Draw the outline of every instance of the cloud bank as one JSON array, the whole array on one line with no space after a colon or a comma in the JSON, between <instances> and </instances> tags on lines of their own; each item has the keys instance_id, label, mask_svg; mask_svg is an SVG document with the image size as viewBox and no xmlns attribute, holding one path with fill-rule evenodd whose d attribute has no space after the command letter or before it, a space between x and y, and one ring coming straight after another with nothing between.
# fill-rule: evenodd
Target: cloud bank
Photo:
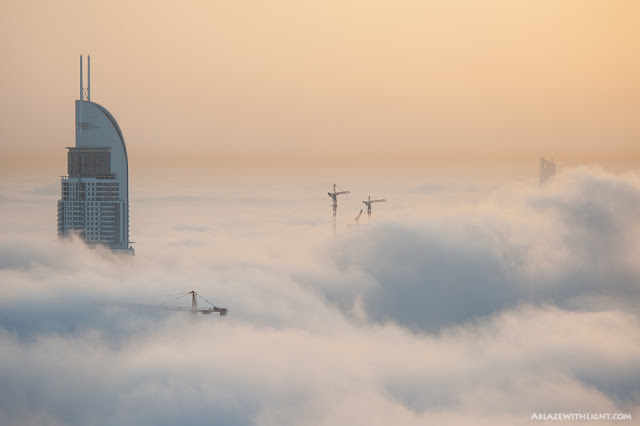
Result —
<instances>
[{"instance_id":1,"label":"cloud bank","mask_svg":"<svg viewBox=\"0 0 640 426\"><path fill-rule=\"evenodd\" d=\"M0 248L0 424L64 425L215 424L227 425L336 424L476 424L507 425L530 424L532 413L565 412L628 413L640 419L640 320L636 308L640 299L639 241L640 183L637 174L613 175L592 167L567 170L543 187L516 181L473 194L444 183L439 191L406 191L373 225L343 230L333 239L322 204L309 206L304 220L294 206L309 193L293 186L261 195L264 205L244 192L219 194L202 189L199 196L172 202L151 195L138 203L138 237L147 243L134 259L122 259L103 250L90 250L77 241L53 243L44 233L19 234L11 230L26 220L17 214L24 203L51 203L45 196L2 202L6 218ZM105 302L189 291L193 288L230 312L228 317L203 317L194 323L186 313L128 309ZM165 208L166 217L149 215L159 204ZM256 203L265 206L253 214ZM173 305L184 301L167 298Z\"/></svg>"}]
</instances>

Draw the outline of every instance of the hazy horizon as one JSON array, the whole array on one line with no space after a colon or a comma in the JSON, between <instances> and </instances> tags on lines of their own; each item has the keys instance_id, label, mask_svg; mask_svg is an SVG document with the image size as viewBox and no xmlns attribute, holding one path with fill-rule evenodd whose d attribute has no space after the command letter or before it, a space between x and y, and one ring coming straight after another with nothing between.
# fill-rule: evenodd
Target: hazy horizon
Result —
<instances>
[{"instance_id":1,"label":"hazy horizon","mask_svg":"<svg viewBox=\"0 0 640 426\"><path fill-rule=\"evenodd\" d=\"M252 163L268 161L294 165L323 162L350 164L367 163L422 164L491 162L524 164L546 154L569 165L601 163L630 168L639 166L640 64L635 42L640 36L635 20L640 10L637 1L471 1L395 2L351 0L316 3L283 1L273 2L189 2L183 5L155 1L152 8L131 2L85 3L70 1L29 3L9 1L0 5L0 93L2 168L14 169L17 162L26 170L37 170L64 153L64 147L74 144L74 101L79 95L79 55L91 55L92 99L112 112L122 128L132 162L176 161L188 167L189 161Z\"/></svg>"}]
</instances>

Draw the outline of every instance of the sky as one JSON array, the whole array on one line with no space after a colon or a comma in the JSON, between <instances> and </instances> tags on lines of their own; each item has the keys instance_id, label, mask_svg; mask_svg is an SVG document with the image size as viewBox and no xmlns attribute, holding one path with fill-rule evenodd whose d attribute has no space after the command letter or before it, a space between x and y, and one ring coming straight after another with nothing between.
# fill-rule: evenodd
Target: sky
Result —
<instances>
[{"instance_id":1,"label":"sky","mask_svg":"<svg viewBox=\"0 0 640 426\"><path fill-rule=\"evenodd\" d=\"M0 3L0 422L4 425L415 425L533 425L533 414L570 413L625 414L633 419L589 423L625 425L640 419L640 178L639 167L640 61L637 54L639 2L633 1L409 1L200 1L22 2L6 0ZM75 240L56 240L56 208L68 147L74 144L74 101L79 95L79 55L91 55L92 99L112 112L125 136L130 168L130 229L136 256L120 256ZM189 300L174 295L193 290L230 313L225 317L211 315L192 322L189 313L126 308L119 303L146 300L188 307ZM559 173L542 186L538 181L538 156L556 158ZM334 183L351 192L340 196L335 235L328 192ZM388 200L375 205L370 219L362 202L369 196Z\"/></svg>"},{"instance_id":2,"label":"sky","mask_svg":"<svg viewBox=\"0 0 640 426\"><path fill-rule=\"evenodd\" d=\"M265 165L335 164L343 166L366 163L422 166L448 164L463 167L488 163L527 165L543 154L567 165L600 163L621 169L635 168L639 162L640 60L637 54L639 3L633 0L593 1L574 0L552 1L386 1L372 0L284 1L117 1L104 2L7 0L0 5L0 131L2 168L13 173L17 167L52 171L51 157L64 164L64 147L73 143L73 101L79 94L79 55L92 55L92 99L112 111L123 130L132 161L155 168L159 164L192 167L194 163Z\"/></svg>"}]
</instances>

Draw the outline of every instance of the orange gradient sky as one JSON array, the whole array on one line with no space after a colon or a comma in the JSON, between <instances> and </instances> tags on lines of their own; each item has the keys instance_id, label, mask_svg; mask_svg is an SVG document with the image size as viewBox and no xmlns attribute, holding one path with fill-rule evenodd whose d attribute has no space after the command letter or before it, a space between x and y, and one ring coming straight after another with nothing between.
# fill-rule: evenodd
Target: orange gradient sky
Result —
<instances>
[{"instance_id":1,"label":"orange gradient sky","mask_svg":"<svg viewBox=\"0 0 640 426\"><path fill-rule=\"evenodd\" d=\"M633 0L408 1L342 0L308 1L112 1L108 2L48 1L7 1L0 6L0 166L5 170L40 168L63 175L66 164L66 146L74 145L74 101L79 95L79 54L92 55L92 100L110 109L122 128L132 164L181 163L191 160L215 164L228 162L269 163L341 162L345 164L387 161L397 164L500 162L536 162L539 155L556 156L564 163L596 162L637 167L640 162L640 25L640 2Z\"/></svg>"}]
</instances>

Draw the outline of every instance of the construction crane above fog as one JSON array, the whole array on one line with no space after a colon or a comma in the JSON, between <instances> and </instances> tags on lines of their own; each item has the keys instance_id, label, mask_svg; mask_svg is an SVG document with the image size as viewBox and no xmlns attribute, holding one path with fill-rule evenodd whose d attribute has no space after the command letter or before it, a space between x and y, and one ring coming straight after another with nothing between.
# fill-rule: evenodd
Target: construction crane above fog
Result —
<instances>
[{"instance_id":1,"label":"construction crane above fog","mask_svg":"<svg viewBox=\"0 0 640 426\"><path fill-rule=\"evenodd\" d=\"M371 204L374 203L382 202L386 202L386 199L371 199L371 196L368 196L368 200L363 201L363 203L367 205L367 211L369 222L371 221L371 215L372 211Z\"/></svg>"},{"instance_id":2,"label":"construction crane above fog","mask_svg":"<svg viewBox=\"0 0 640 426\"><path fill-rule=\"evenodd\" d=\"M193 291L182 293L138 299L135 300L145 300L177 296L175 299L179 299L187 295L191 295L191 307L183 306L176 306L160 304L133 303L123 302L115 303L116 305L137 308L154 309L178 311L187 311L191 312L193 318L197 318L197 313L208 315L214 313L219 313L220 316L225 316L228 312L228 308L220 308L214 305L196 292L192 290ZM200 308L198 305L198 298L212 306L209 308Z\"/></svg>"},{"instance_id":3,"label":"construction crane above fog","mask_svg":"<svg viewBox=\"0 0 640 426\"><path fill-rule=\"evenodd\" d=\"M363 214L363 210L361 209L359 213L355 218L356 226L359 224L359 220L362 214Z\"/></svg>"},{"instance_id":4,"label":"construction crane above fog","mask_svg":"<svg viewBox=\"0 0 640 426\"><path fill-rule=\"evenodd\" d=\"M334 184L333 187L333 192L328 192L328 196L332 198L333 202L333 231L335 235L336 229L336 224L337 202L337 197L338 195L349 194L350 192L351 191L346 191Z\"/></svg>"}]
</instances>

